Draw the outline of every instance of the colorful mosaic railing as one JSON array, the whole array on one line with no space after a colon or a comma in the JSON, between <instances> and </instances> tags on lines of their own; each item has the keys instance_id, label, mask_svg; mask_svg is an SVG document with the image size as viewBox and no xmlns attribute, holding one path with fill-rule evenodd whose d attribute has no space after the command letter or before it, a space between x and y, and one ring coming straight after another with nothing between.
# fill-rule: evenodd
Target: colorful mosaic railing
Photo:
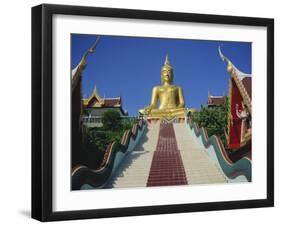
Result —
<instances>
[{"instance_id":1,"label":"colorful mosaic railing","mask_svg":"<svg viewBox=\"0 0 281 226\"><path fill-rule=\"evenodd\" d=\"M112 142L107 146L102 163L97 169L91 169L86 166L80 165L73 168L71 173L72 179L72 190L80 190L82 185L87 184L94 188L100 188L104 186L110 177L113 173L119 163L122 162L123 158L128 151L131 142L135 142L137 138L140 134L138 134L146 128L146 124L144 121L140 121L134 125L131 130L126 130L123 135L120 143ZM116 157L121 153L122 153L121 157Z\"/></svg>"},{"instance_id":2,"label":"colorful mosaic railing","mask_svg":"<svg viewBox=\"0 0 281 226\"><path fill-rule=\"evenodd\" d=\"M202 142L206 149L207 148L208 148L212 145L216 155L218 161L221 168L224 173L228 178L233 179L237 177L237 176L244 175L249 182L252 181L252 175L251 171L252 167L252 163L251 159L247 157L243 157L235 163L231 161L227 154L223 144L221 140L218 136L214 135L210 137L208 137L208 133L204 127L199 128L197 124L191 121L187 122L189 126L194 132L197 137L201 137Z\"/></svg>"}]
</instances>

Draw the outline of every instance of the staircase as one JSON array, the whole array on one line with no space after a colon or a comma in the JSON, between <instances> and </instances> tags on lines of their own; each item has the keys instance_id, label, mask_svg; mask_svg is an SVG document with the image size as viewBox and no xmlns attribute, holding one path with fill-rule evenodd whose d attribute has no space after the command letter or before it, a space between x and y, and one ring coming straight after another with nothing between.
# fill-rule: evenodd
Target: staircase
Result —
<instances>
[{"instance_id":1,"label":"staircase","mask_svg":"<svg viewBox=\"0 0 281 226\"><path fill-rule=\"evenodd\" d=\"M198 184L227 183L227 179L205 150L197 141L192 131L188 128L186 123L172 123L168 124L150 123L147 128L147 132L145 132L139 143L133 151L129 153L106 185L107 188L120 188L175 185Z\"/></svg>"},{"instance_id":2,"label":"staircase","mask_svg":"<svg viewBox=\"0 0 281 226\"><path fill-rule=\"evenodd\" d=\"M173 124L175 132L178 148L180 151L183 163L189 184L200 184L223 183L228 183L225 177L218 167L207 153L199 144L192 133L194 133L189 129L185 123L176 123L178 124Z\"/></svg>"},{"instance_id":3,"label":"staircase","mask_svg":"<svg viewBox=\"0 0 281 226\"><path fill-rule=\"evenodd\" d=\"M137 146L132 152L128 154L106 186L108 188L117 188L138 187L146 187L147 182L154 152L156 150L157 140L158 142L159 127L160 123L152 123L147 125L147 132L143 136L139 142Z\"/></svg>"}]
</instances>

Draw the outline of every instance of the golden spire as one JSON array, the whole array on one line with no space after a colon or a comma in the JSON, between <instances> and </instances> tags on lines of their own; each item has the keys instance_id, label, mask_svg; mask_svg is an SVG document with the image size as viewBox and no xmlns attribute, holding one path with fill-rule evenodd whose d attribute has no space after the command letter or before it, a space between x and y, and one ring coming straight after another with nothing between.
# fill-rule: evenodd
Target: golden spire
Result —
<instances>
[{"instance_id":1,"label":"golden spire","mask_svg":"<svg viewBox=\"0 0 281 226\"><path fill-rule=\"evenodd\" d=\"M165 62L163 67L162 68L163 71L164 69L167 70L172 70L172 67L169 62L168 55L167 53L166 55Z\"/></svg>"},{"instance_id":2,"label":"golden spire","mask_svg":"<svg viewBox=\"0 0 281 226\"><path fill-rule=\"evenodd\" d=\"M169 54L166 54L165 62L165 66L167 64L169 64L168 55Z\"/></svg>"},{"instance_id":3,"label":"golden spire","mask_svg":"<svg viewBox=\"0 0 281 226\"><path fill-rule=\"evenodd\" d=\"M96 98L100 104L103 104L104 103L104 99L99 96L96 85L95 84L94 89L90 97L89 98L84 100L84 105L86 105L86 106L91 102L93 98Z\"/></svg>"},{"instance_id":4,"label":"golden spire","mask_svg":"<svg viewBox=\"0 0 281 226\"><path fill-rule=\"evenodd\" d=\"M93 92L90 98L89 99L89 100L95 97L100 101L101 101L101 99L98 93L96 85L95 84Z\"/></svg>"},{"instance_id":5,"label":"golden spire","mask_svg":"<svg viewBox=\"0 0 281 226\"><path fill-rule=\"evenodd\" d=\"M97 87L95 84L94 89L91 99L92 97L96 97L100 103L103 103L104 99L105 98L101 98L99 94L98 95Z\"/></svg>"},{"instance_id":6,"label":"golden spire","mask_svg":"<svg viewBox=\"0 0 281 226\"><path fill-rule=\"evenodd\" d=\"M97 95L97 88L95 84L93 94L96 95Z\"/></svg>"}]
</instances>

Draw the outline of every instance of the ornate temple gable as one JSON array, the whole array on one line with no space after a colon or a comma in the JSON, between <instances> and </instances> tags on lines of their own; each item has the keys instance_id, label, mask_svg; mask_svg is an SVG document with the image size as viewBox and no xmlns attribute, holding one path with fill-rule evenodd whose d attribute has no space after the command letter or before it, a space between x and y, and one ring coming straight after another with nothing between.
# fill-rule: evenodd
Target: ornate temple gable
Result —
<instances>
[{"instance_id":1,"label":"ornate temple gable","mask_svg":"<svg viewBox=\"0 0 281 226\"><path fill-rule=\"evenodd\" d=\"M250 74L245 73L239 70L227 57L222 54L220 47L219 48L219 53L222 60L227 62L227 70L231 78L231 79L236 85L242 97L243 101L250 113L250 115L252 111L251 100L251 83L252 75Z\"/></svg>"},{"instance_id":2,"label":"ornate temple gable","mask_svg":"<svg viewBox=\"0 0 281 226\"><path fill-rule=\"evenodd\" d=\"M251 115L252 110L251 101L251 80L252 78L250 74L246 74L240 71L233 65L232 66L232 71L229 67L228 70L233 80L236 84L241 95L243 100L243 102L247 107Z\"/></svg>"},{"instance_id":3,"label":"ornate temple gable","mask_svg":"<svg viewBox=\"0 0 281 226\"><path fill-rule=\"evenodd\" d=\"M90 107L101 107L103 105L102 100L100 100L96 97L92 97L90 101L86 102L86 106L89 108Z\"/></svg>"},{"instance_id":4,"label":"ornate temple gable","mask_svg":"<svg viewBox=\"0 0 281 226\"><path fill-rule=\"evenodd\" d=\"M103 106L104 103L102 98L99 95L97 91L96 85L92 94L89 98L84 100L83 102L85 107L99 107Z\"/></svg>"},{"instance_id":5,"label":"ornate temple gable","mask_svg":"<svg viewBox=\"0 0 281 226\"><path fill-rule=\"evenodd\" d=\"M251 142L251 116L252 112L251 99L251 83L252 79L251 75L241 72L227 57L223 55L219 46L219 53L222 60L227 62L227 70L230 76L229 89L229 105L228 128L228 148L233 150L237 150L245 145L249 142Z\"/></svg>"}]
</instances>

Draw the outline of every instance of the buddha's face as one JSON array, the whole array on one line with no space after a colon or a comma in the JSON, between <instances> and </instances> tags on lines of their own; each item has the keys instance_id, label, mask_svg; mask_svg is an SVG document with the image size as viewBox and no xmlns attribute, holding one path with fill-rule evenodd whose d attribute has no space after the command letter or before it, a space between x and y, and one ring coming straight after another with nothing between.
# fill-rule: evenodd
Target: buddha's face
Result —
<instances>
[{"instance_id":1,"label":"buddha's face","mask_svg":"<svg viewBox=\"0 0 281 226\"><path fill-rule=\"evenodd\" d=\"M173 81L173 74L172 70L163 69L161 72L161 80L163 84L165 82L171 84Z\"/></svg>"}]
</instances>

